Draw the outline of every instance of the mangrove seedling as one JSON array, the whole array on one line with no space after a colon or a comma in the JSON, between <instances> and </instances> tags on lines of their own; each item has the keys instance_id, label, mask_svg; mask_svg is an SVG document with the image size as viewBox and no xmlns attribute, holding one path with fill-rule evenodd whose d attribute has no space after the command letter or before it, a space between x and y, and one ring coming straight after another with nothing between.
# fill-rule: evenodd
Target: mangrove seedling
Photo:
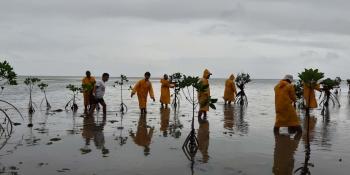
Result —
<instances>
[{"instance_id":1,"label":"mangrove seedling","mask_svg":"<svg viewBox=\"0 0 350 175\"><path fill-rule=\"evenodd\" d=\"M179 87L183 93L183 94L188 102L192 105L192 120L191 131L189 135L187 137L182 147L183 150L187 158L191 161L193 161L193 158L196 153L198 149L198 140L195 133L194 124L195 109L197 108L198 104L197 96L196 92L205 92L208 87L208 85L203 85L203 84L199 82L199 78L197 77L185 76L184 74L183 79L183 80L179 82ZM207 103L205 104L200 104L203 105L209 105L211 108L216 109L215 105L213 104L217 102L217 99L213 99L210 97L203 103Z\"/></svg>"},{"instance_id":2,"label":"mangrove seedling","mask_svg":"<svg viewBox=\"0 0 350 175\"><path fill-rule=\"evenodd\" d=\"M29 92L30 97L29 98L29 102L28 106L29 110L29 114L33 114L35 111L33 104L32 97L32 93L34 89L35 85L41 81L39 78L33 77L27 77L24 82L25 85L27 85Z\"/></svg>"},{"instance_id":3,"label":"mangrove seedling","mask_svg":"<svg viewBox=\"0 0 350 175\"><path fill-rule=\"evenodd\" d=\"M298 80L294 86L297 100L296 101L297 107L300 109L304 108L304 104L303 93L304 92L303 85L304 87L302 80Z\"/></svg>"},{"instance_id":4,"label":"mangrove seedling","mask_svg":"<svg viewBox=\"0 0 350 175\"><path fill-rule=\"evenodd\" d=\"M120 112L123 114L127 112L128 110L127 106L123 103L123 85L127 82L129 81L127 77L125 75L121 74L120 76L120 80L116 81L115 80L115 84L120 86L120 97L121 101L120 108Z\"/></svg>"},{"instance_id":5,"label":"mangrove seedling","mask_svg":"<svg viewBox=\"0 0 350 175\"><path fill-rule=\"evenodd\" d=\"M342 80L340 77L336 77L335 80L335 82L336 84L334 88L335 90L334 94L335 92L335 95L338 95L339 92L341 92L341 87L340 87Z\"/></svg>"},{"instance_id":6,"label":"mangrove seedling","mask_svg":"<svg viewBox=\"0 0 350 175\"><path fill-rule=\"evenodd\" d=\"M1 63L0 61L0 83L1 89L0 96L5 86L6 85L17 85L17 75L14 71L11 65L6 61L2 61ZM3 137L6 141L7 140L9 139L12 133L13 129L13 125L17 125L11 120L11 118L8 113L7 109L2 108L3 106L0 109L0 113L4 114L0 116L0 141ZM0 102L10 106L12 108L18 112L18 113L21 117L23 120L23 117L19 110L12 104L7 101L0 99ZM5 144L1 145L0 144L0 149L5 145Z\"/></svg>"},{"instance_id":7,"label":"mangrove seedling","mask_svg":"<svg viewBox=\"0 0 350 175\"><path fill-rule=\"evenodd\" d=\"M65 108L67 111L67 107L70 107L71 110L74 111L74 112L78 110L78 106L76 102L77 101L77 97L80 91L81 93L82 89L82 88L76 86L71 84L67 85L66 88L70 90L72 92L72 96L70 100L66 103Z\"/></svg>"},{"instance_id":8,"label":"mangrove seedling","mask_svg":"<svg viewBox=\"0 0 350 175\"><path fill-rule=\"evenodd\" d=\"M176 111L177 110L180 108L180 89L179 84L182 80L183 76L182 74L178 72L179 73L175 73L171 75L170 76L170 83L173 84L174 84L174 92L170 95L173 97L172 104L172 105Z\"/></svg>"},{"instance_id":9,"label":"mangrove seedling","mask_svg":"<svg viewBox=\"0 0 350 175\"><path fill-rule=\"evenodd\" d=\"M320 106L322 106L322 110L321 114L324 115L325 110L328 110L329 103L330 101L333 103L333 107L334 106L336 102L340 108L340 104L335 94L332 93L331 90L337 87L338 83L337 80L333 80L329 78L328 78L320 82L321 86L322 85L321 99Z\"/></svg>"},{"instance_id":10,"label":"mangrove seedling","mask_svg":"<svg viewBox=\"0 0 350 175\"><path fill-rule=\"evenodd\" d=\"M317 85L317 82L323 78L324 77L324 73L318 71L320 70L316 69L305 69L304 71L298 74L298 76L305 86L309 87L310 91L314 91ZM307 114L308 116L309 114L309 108L308 104L310 104L310 102L306 102L306 106L305 106ZM309 92L309 95L311 95L311 92ZM311 99L309 96L307 99Z\"/></svg>"},{"instance_id":11,"label":"mangrove seedling","mask_svg":"<svg viewBox=\"0 0 350 175\"><path fill-rule=\"evenodd\" d=\"M48 84L43 82L39 84L38 85L38 86L40 89L44 94L44 96L40 104L40 108L42 105L42 104L44 101L45 99L46 105L46 110L52 109L51 108L51 106L47 98L46 92L48 85Z\"/></svg>"},{"instance_id":12,"label":"mangrove seedling","mask_svg":"<svg viewBox=\"0 0 350 175\"><path fill-rule=\"evenodd\" d=\"M237 75L235 82L236 82L236 86L238 87L240 91L237 94L235 101L235 103L241 105L241 106L245 106L248 105L248 101L247 96L244 90L245 89L245 85L251 81L250 76L248 73L241 73Z\"/></svg>"}]
</instances>

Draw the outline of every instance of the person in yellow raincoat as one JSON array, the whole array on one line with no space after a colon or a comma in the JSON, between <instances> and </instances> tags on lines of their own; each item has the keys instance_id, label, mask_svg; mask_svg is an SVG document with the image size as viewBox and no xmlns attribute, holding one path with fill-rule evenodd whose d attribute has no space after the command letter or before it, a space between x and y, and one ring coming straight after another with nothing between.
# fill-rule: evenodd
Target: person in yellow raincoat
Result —
<instances>
[{"instance_id":1,"label":"person in yellow raincoat","mask_svg":"<svg viewBox=\"0 0 350 175\"><path fill-rule=\"evenodd\" d=\"M89 108L91 99L92 91L96 82L95 77L91 76L91 72L90 71L86 71L86 78L85 76L82 80L82 86L84 87L83 91L84 103L84 112L87 113L88 109Z\"/></svg>"},{"instance_id":2,"label":"person in yellow raincoat","mask_svg":"<svg viewBox=\"0 0 350 175\"><path fill-rule=\"evenodd\" d=\"M315 88L312 88L304 83L303 90L304 88L303 94L305 102L306 107L313 108L317 108L317 102L315 94L315 90L320 91L321 89L319 84L316 84Z\"/></svg>"},{"instance_id":3,"label":"person in yellow raincoat","mask_svg":"<svg viewBox=\"0 0 350 175\"><path fill-rule=\"evenodd\" d=\"M168 75L166 74L164 74L163 79L160 80L161 86L161 93L160 98L161 108L164 108L164 104L165 104L165 108L168 108L168 104L170 104L170 88L174 87L173 83L172 85L171 83L168 79Z\"/></svg>"},{"instance_id":4,"label":"person in yellow raincoat","mask_svg":"<svg viewBox=\"0 0 350 175\"><path fill-rule=\"evenodd\" d=\"M291 83L293 82L293 76L291 75L286 75L275 87L274 89L275 93L275 103L276 119L274 127L274 131L275 133L279 133L279 128L282 127L288 127L289 131L291 131L295 130L299 133L303 132L302 131L299 118L298 118L294 104L296 101L296 96L294 87Z\"/></svg>"},{"instance_id":5,"label":"person in yellow raincoat","mask_svg":"<svg viewBox=\"0 0 350 175\"><path fill-rule=\"evenodd\" d=\"M137 128L136 135L131 130L130 135L130 136L133 140L135 144L139 145L144 147L144 155L146 156L150 154L150 146L153 134L154 128L155 127L149 127L147 124L147 122L146 115L141 114L139 119ZM149 130L147 129L150 128Z\"/></svg>"},{"instance_id":6,"label":"person in yellow raincoat","mask_svg":"<svg viewBox=\"0 0 350 175\"><path fill-rule=\"evenodd\" d=\"M229 79L226 80L225 85L224 97L223 97L226 105L228 101L228 104L231 104L232 100L233 102L237 94L236 88L234 80L235 80L235 78L233 74L231 74L229 78Z\"/></svg>"},{"instance_id":7,"label":"person in yellow raincoat","mask_svg":"<svg viewBox=\"0 0 350 175\"><path fill-rule=\"evenodd\" d=\"M198 92L198 100L200 108L198 114L198 119L202 119L201 118L203 114L204 118L205 120L207 116L207 111L209 111L209 105L208 100L210 96L210 90L209 83L209 79L212 74L208 69L205 69L203 73L203 77L198 81L203 85L201 86L209 86L203 91Z\"/></svg>"},{"instance_id":8,"label":"person in yellow raincoat","mask_svg":"<svg viewBox=\"0 0 350 175\"><path fill-rule=\"evenodd\" d=\"M151 82L150 83L149 79L151 75L150 72L146 72L144 75L145 78L137 82L132 91L131 96L132 97L137 93L139 103L139 107L141 111L142 114L147 113L146 109L147 103L147 98L149 93L153 101L155 101L153 89Z\"/></svg>"}]
</instances>

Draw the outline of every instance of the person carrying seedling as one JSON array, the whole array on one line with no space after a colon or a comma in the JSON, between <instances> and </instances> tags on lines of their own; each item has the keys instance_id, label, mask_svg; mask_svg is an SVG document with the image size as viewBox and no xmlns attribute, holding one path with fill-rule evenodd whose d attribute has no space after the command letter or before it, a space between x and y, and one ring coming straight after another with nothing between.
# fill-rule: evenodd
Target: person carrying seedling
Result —
<instances>
[{"instance_id":1,"label":"person carrying seedling","mask_svg":"<svg viewBox=\"0 0 350 175\"><path fill-rule=\"evenodd\" d=\"M93 95L92 106L90 110L90 114L92 114L94 111L96 107L96 105L101 104L103 108L103 114L105 117L106 113L106 104L103 98L105 93L105 87L106 89L105 82L107 82L109 78L109 74L107 73L103 73L102 77L102 81L98 81L95 85L93 91Z\"/></svg>"},{"instance_id":2,"label":"person carrying seedling","mask_svg":"<svg viewBox=\"0 0 350 175\"><path fill-rule=\"evenodd\" d=\"M276 118L275 122L274 129L273 128L275 134L279 134L279 128L282 127L288 127L288 131L292 132L293 134L296 130L299 135L302 131L299 118L297 116L296 110L294 106L294 104L296 101L296 96L295 92L294 85L292 85L293 80L293 76L291 75L286 75L275 87L274 89L275 93L275 104Z\"/></svg>"},{"instance_id":3,"label":"person carrying seedling","mask_svg":"<svg viewBox=\"0 0 350 175\"><path fill-rule=\"evenodd\" d=\"M168 79L168 75L166 74L164 74L163 79L160 80L161 86L161 94L160 98L161 108L164 108L164 104L165 104L165 108L168 108L168 104L170 104L170 88L173 88L174 86L175 85L171 83Z\"/></svg>"},{"instance_id":4,"label":"person carrying seedling","mask_svg":"<svg viewBox=\"0 0 350 175\"><path fill-rule=\"evenodd\" d=\"M317 108L318 106L315 94L315 90L320 91L321 91L320 84L317 83L315 87L316 88L313 88L309 87L305 82L303 88L304 89L303 94L305 102L305 106L307 106L311 109L313 108Z\"/></svg>"},{"instance_id":5,"label":"person carrying seedling","mask_svg":"<svg viewBox=\"0 0 350 175\"><path fill-rule=\"evenodd\" d=\"M201 89L198 92L198 101L200 108L198 114L198 119L202 119L201 117L203 116L205 120L207 117L207 111L209 111L209 103L208 101L210 97L209 79L212 74L208 69L205 69L203 75L203 76L199 81L201 85Z\"/></svg>"},{"instance_id":6,"label":"person carrying seedling","mask_svg":"<svg viewBox=\"0 0 350 175\"><path fill-rule=\"evenodd\" d=\"M224 95L223 97L225 102L225 106L228 102L228 104L231 104L232 101L234 101L237 94L235 82L234 83L235 78L233 74L231 74L229 78L229 79L226 80L225 85Z\"/></svg>"},{"instance_id":7,"label":"person carrying seedling","mask_svg":"<svg viewBox=\"0 0 350 175\"><path fill-rule=\"evenodd\" d=\"M147 105L147 98L149 93L151 98L154 102L155 101L153 89L151 82L150 83L149 79L151 75L150 72L146 72L144 75L145 78L141 80L138 81L132 90L131 97L131 98L137 93L139 105L140 111L141 109L141 114L143 114L147 113L146 109Z\"/></svg>"},{"instance_id":8,"label":"person carrying seedling","mask_svg":"<svg viewBox=\"0 0 350 175\"><path fill-rule=\"evenodd\" d=\"M91 75L90 71L86 71L86 78L85 76L82 80L83 93L84 103L84 113L87 113L88 106L90 106L91 97L92 95L92 91L96 82L95 77L91 76Z\"/></svg>"}]
</instances>

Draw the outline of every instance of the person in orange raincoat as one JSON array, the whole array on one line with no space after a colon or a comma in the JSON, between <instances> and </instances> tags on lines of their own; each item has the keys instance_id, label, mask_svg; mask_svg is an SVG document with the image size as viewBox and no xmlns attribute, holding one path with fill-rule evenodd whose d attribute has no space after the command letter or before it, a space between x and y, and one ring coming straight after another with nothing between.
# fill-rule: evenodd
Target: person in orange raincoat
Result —
<instances>
[{"instance_id":1,"label":"person in orange raincoat","mask_svg":"<svg viewBox=\"0 0 350 175\"><path fill-rule=\"evenodd\" d=\"M231 74L229 78L229 79L226 80L225 85L224 97L223 97L226 105L228 101L228 104L231 104L232 100L233 102L237 94L236 88L234 80L235 80L235 78L233 74Z\"/></svg>"},{"instance_id":2,"label":"person in orange raincoat","mask_svg":"<svg viewBox=\"0 0 350 175\"><path fill-rule=\"evenodd\" d=\"M210 96L210 93L209 80L208 80L212 74L208 69L205 69L203 75L203 76L199 81L202 85L203 86L209 86L202 92L198 92L198 100L200 108L198 114L198 118L199 120L202 116L203 114L205 120L207 116L207 111L209 111L209 103L207 103Z\"/></svg>"},{"instance_id":3,"label":"person in orange raincoat","mask_svg":"<svg viewBox=\"0 0 350 175\"><path fill-rule=\"evenodd\" d=\"M84 103L84 112L87 113L88 109L89 106L90 108L90 104L92 93L92 89L93 91L94 86L96 83L95 77L91 76L91 72L90 71L86 71L86 78L85 76L82 80L83 91Z\"/></svg>"},{"instance_id":4,"label":"person in orange raincoat","mask_svg":"<svg viewBox=\"0 0 350 175\"><path fill-rule=\"evenodd\" d=\"M145 78L137 82L132 91L131 96L132 97L137 93L139 103L139 107L141 111L142 114L147 113L146 109L147 103L147 98L149 93L153 101L155 101L153 89L151 82L150 83L149 79L151 75L150 72L146 72L144 76L145 76Z\"/></svg>"},{"instance_id":5,"label":"person in orange raincoat","mask_svg":"<svg viewBox=\"0 0 350 175\"><path fill-rule=\"evenodd\" d=\"M153 134L154 128L155 127L150 127L147 124L147 122L146 115L141 114L139 119L137 129L136 134L131 131L130 133L130 137L133 139L134 143L140 146L143 146L144 148L144 155L146 156L150 154L150 146ZM149 128L149 131L148 129Z\"/></svg>"},{"instance_id":6,"label":"person in orange raincoat","mask_svg":"<svg viewBox=\"0 0 350 175\"><path fill-rule=\"evenodd\" d=\"M316 84L316 87L314 88L312 88L304 83L303 90L304 88L303 94L305 102L306 107L313 108L317 108L317 102L315 94L315 90L320 91L321 91L320 84Z\"/></svg>"},{"instance_id":7,"label":"person in orange raincoat","mask_svg":"<svg viewBox=\"0 0 350 175\"><path fill-rule=\"evenodd\" d=\"M164 104L165 104L165 108L168 108L168 104L170 104L170 88L174 87L174 85L170 83L170 81L168 79L168 75L166 74L164 74L163 79L160 80L161 86L161 94L160 98L161 108L164 108Z\"/></svg>"},{"instance_id":8,"label":"person in orange raincoat","mask_svg":"<svg viewBox=\"0 0 350 175\"><path fill-rule=\"evenodd\" d=\"M274 127L274 131L275 133L279 133L279 128L282 127L288 127L289 131L293 131L295 130L299 133L303 132L302 131L299 118L297 116L296 110L294 106L294 104L296 101L296 96L294 87L291 83L293 82L293 76L291 75L286 75L275 87L274 89L275 93L275 103L276 119Z\"/></svg>"}]
</instances>

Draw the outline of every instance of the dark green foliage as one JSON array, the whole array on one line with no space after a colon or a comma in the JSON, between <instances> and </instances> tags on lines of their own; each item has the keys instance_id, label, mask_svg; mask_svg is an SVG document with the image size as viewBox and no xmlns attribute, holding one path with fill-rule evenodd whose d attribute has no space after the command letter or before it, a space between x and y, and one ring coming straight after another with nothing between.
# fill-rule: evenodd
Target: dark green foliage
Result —
<instances>
[{"instance_id":1,"label":"dark green foliage","mask_svg":"<svg viewBox=\"0 0 350 175\"><path fill-rule=\"evenodd\" d=\"M81 90L82 89L84 91L92 91L94 87L94 85L92 84L82 84Z\"/></svg>"},{"instance_id":2,"label":"dark green foliage","mask_svg":"<svg viewBox=\"0 0 350 175\"><path fill-rule=\"evenodd\" d=\"M304 72L298 74L298 76L306 85L312 87L310 88L314 88L317 84L317 82L323 78L324 78L324 73L318 71L320 70L316 69L305 69Z\"/></svg>"},{"instance_id":3,"label":"dark green foliage","mask_svg":"<svg viewBox=\"0 0 350 175\"><path fill-rule=\"evenodd\" d=\"M336 102L340 107L340 104L336 96L330 91L333 89L337 88L338 86L338 81L337 79L333 80L329 78L328 78L321 81L322 89L321 100L320 104L322 107L322 109L321 114L323 115L325 114L325 110L328 110L329 103L330 101L333 103L333 107L334 106Z\"/></svg>"},{"instance_id":4,"label":"dark green foliage","mask_svg":"<svg viewBox=\"0 0 350 175\"><path fill-rule=\"evenodd\" d=\"M235 79L236 85L240 90L237 94L235 101L236 104L241 104L239 105L244 106L248 105L248 100L246 94L244 90L247 83L251 82L250 75L247 73L240 73L239 75L238 73L236 80Z\"/></svg>"},{"instance_id":5,"label":"dark green foliage","mask_svg":"<svg viewBox=\"0 0 350 175\"><path fill-rule=\"evenodd\" d=\"M335 79L336 85L335 86L339 87L342 81L343 80L339 77L336 77Z\"/></svg>"},{"instance_id":6,"label":"dark green foliage","mask_svg":"<svg viewBox=\"0 0 350 175\"><path fill-rule=\"evenodd\" d=\"M80 87L70 84L65 87L74 93L78 92L82 90Z\"/></svg>"},{"instance_id":7,"label":"dark green foliage","mask_svg":"<svg viewBox=\"0 0 350 175\"><path fill-rule=\"evenodd\" d=\"M302 99L303 97L303 84L302 80L298 80L294 86L297 99Z\"/></svg>"},{"instance_id":8,"label":"dark green foliage","mask_svg":"<svg viewBox=\"0 0 350 175\"><path fill-rule=\"evenodd\" d=\"M350 79L347 79L347 84L350 85Z\"/></svg>"},{"instance_id":9,"label":"dark green foliage","mask_svg":"<svg viewBox=\"0 0 350 175\"><path fill-rule=\"evenodd\" d=\"M1 87L2 86L6 84L13 85L17 85L17 80L16 82L17 76L17 74L13 71L13 67L6 61L2 61L4 62L0 62L0 83L2 83Z\"/></svg>"},{"instance_id":10,"label":"dark green foliage","mask_svg":"<svg viewBox=\"0 0 350 175\"><path fill-rule=\"evenodd\" d=\"M41 91L46 91L46 90L48 86L48 84L43 82L39 84L38 83L38 87L39 87Z\"/></svg>"},{"instance_id":11,"label":"dark green foliage","mask_svg":"<svg viewBox=\"0 0 350 175\"><path fill-rule=\"evenodd\" d=\"M338 85L338 81L337 80L333 80L329 78L326 79L323 80L323 82L322 80L320 84L322 85L322 90L328 91L333 89Z\"/></svg>"},{"instance_id":12,"label":"dark green foliage","mask_svg":"<svg viewBox=\"0 0 350 175\"><path fill-rule=\"evenodd\" d=\"M173 98L172 104L175 110L175 113L180 107L180 92L181 88L179 87L179 83L181 82L183 78L183 74L182 74L178 72L176 73L175 73L169 76L170 78L170 83L174 85L174 93L171 95Z\"/></svg>"}]
</instances>

